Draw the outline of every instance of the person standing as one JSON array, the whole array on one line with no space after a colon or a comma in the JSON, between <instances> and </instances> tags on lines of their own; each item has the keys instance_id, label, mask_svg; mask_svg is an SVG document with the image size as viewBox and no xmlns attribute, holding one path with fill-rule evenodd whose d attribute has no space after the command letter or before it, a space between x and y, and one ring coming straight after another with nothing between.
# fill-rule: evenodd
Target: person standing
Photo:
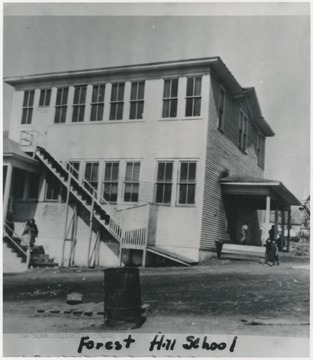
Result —
<instances>
[{"instance_id":1,"label":"person standing","mask_svg":"<svg viewBox=\"0 0 313 360\"><path fill-rule=\"evenodd\" d=\"M241 235L240 244L245 244L247 239L248 225L249 224L245 223L244 224L241 229Z\"/></svg>"},{"instance_id":2,"label":"person standing","mask_svg":"<svg viewBox=\"0 0 313 360\"><path fill-rule=\"evenodd\" d=\"M10 211L7 216L5 223L5 230L7 234L10 238L13 238L15 228L14 221L14 215L13 211Z\"/></svg>"},{"instance_id":3,"label":"person standing","mask_svg":"<svg viewBox=\"0 0 313 360\"><path fill-rule=\"evenodd\" d=\"M35 244L35 240L38 235L39 231L38 233L38 228L36 224L35 219L31 219L30 222L31 233L30 244L31 249L33 248Z\"/></svg>"}]
</instances>

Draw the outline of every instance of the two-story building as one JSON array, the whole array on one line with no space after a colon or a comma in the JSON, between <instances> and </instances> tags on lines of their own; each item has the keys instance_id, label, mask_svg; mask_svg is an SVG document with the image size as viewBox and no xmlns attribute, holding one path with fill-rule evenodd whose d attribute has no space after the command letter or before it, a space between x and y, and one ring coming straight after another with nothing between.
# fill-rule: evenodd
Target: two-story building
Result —
<instances>
[{"instance_id":1,"label":"two-story building","mask_svg":"<svg viewBox=\"0 0 313 360\"><path fill-rule=\"evenodd\" d=\"M26 155L21 167L4 151L4 168L6 176L4 191L4 213L13 209L17 226L29 218L35 218L39 229L38 243L62 265L94 265L117 266L121 263L127 264L148 265L174 263L189 264L202 262L213 255L216 240L239 244L242 224L248 223L246 246L260 246L264 224L259 210L266 210L265 223L269 225L269 210L290 211L290 204L298 205L298 200L278 181L263 179L266 137L273 136L273 131L263 118L254 88L242 88L219 57L205 58L76 71L43 74L4 79L15 89L13 100L8 141Z\"/></svg>"}]
</instances>

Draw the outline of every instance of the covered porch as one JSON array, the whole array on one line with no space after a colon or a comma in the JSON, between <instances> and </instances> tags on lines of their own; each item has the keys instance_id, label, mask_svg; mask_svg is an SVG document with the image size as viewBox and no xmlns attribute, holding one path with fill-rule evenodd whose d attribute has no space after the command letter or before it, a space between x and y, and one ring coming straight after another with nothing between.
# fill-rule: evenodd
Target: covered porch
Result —
<instances>
[{"instance_id":1,"label":"covered porch","mask_svg":"<svg viewBox=\"0 0 313 360\"><path fill-rule=\"evenodd\" d=\"M257 178L246 176L230 176L220 180L227 221L228 230L231 247L239 248L243 249L240 240L242 226L246 224L248 229L247 236L244 246L253 247L261 247L269 236L269 230L274 226L274 240L281 236L281 241L284 246L285 251L289 252L290 240L291 216L291 206L300 206L301 202L279 181ZM274 215L271 222L271 213ZM278 229L278 223L282 225Z\"/></svg>"}]
</instances>

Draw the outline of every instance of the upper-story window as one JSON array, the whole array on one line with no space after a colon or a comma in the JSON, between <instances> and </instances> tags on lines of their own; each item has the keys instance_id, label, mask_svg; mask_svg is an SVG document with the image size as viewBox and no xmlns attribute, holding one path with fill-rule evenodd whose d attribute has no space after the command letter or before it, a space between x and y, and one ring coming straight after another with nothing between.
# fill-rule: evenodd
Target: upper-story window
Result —
<instances>
[{"instance_id":1,"label":"upper-story window","mask_svg":"<svg viewBox=\"0 0 313 360\"><path fill-rule=\"evenodd\" d=\"M257 141L257 160L258 160L257 164L262 167L264 166L264 151L265 139L263 135L262 134L258 134Z\"/></svg>"},{"instance_id":2,"label":"upper-story window","mask_svg":"<svg viewBox=\"0 0 313 360\"><path fill-rule=\"evenodd\" d=\"M190 205L195 203L196 176L196 162L193 162L189 161L187 162L181 162L180 170L179 183L179 204L186 204Z\"/></svg>"},{"instance_id":3,"label":"upper-story window","mask_svg":"<svg viewBox=\"0 0 313 360\"><path fill-rule=\"evenodd\" d=\"M41 89L40 94L39 103L39 107L46 107L50 106L51 93L51 89Z\"/></svg>"},{"instance_id":4,"label":"upper-story window","mask_svg":"<svg viewBox=\"0 0 313 360\"><path fill-rule=\"evenodd\" d=\"M225 91L221 86L219 89L218 108L218 127L219 129L223 129L224 127L225 107Z\"/></svg>"},{"instance_id":5,"label":"upper-story window","mask_svg":"<svg viewBox=\"0 0 313 360\"><path fill-rule=\"evenodd\" d=\"M103 198L109 202L117 202L118 190L118 185L119 167L119 163L117 162L107 162L105 165L105 171L103 187Z\"/></svg>"},{"instance_id":6,"label":"upper-story window","mask_svg":"<svg viewBox=\"0 0 313 360\"><path fill-rule=\"evenodd\" d=\"M68 94L68 87L64 88L59 88L57 89L57 93L55 109L55 116L54 123L65 123L66 119L67 108Z\"/></svg>"},{"instance_id":7,"label":"upper-story window","mask_svg":"<svg viewBox=\"0 0 313 360\"><path fill-rule=\"evenodd\" d=\"M158 165L157 175L156 190L156 203L164 204L168 204L171 203L172 185L172 181L173 163L171 162L159 162Z\"/></svg>"},{"instance_id":8,"label":"upper-story window","mask_svg":"<svg viewBox=\"0 0 313 360\"><path fill-rule=\"evenodd\" d=\"M163 101L163 107L162 116L163 118L176 117L177 115L178 93L178 79L166 79L164 80Z\"/></svg>"},{"instance_id":9,"label":"upper-story window","mask_svg":"<svg viewBox=\"0 0 313 360\"><path fill-rule=\"evenodd\" d=\"M140 163L138 162L128 162L126 165L125 187L124 197L124 201L127 202L137 202L139 197L139 181Z\"/></svg>"},{"instance_id":10,"label":"upper-story window","mask_svg":"<svg viewBox=\"0 0 313 360\"><path fill-rule=\"evenodd\" d=\"M143 117L144 105L144 97L145 83L144 81L140 81L138 82L132 82L131 87L130 109L130 119L142 119Z\"/></svg>"},{"instance_id":11,"label":"upper-story window","mask_svg":"<svg viewBox=\"0 0 313 360\"><path fill-rule=\"evenodd\" d=\"M242 150L246 151L247 145L247 135L248 123L248 119L246 115L241 111L240 110L239 125L239 140L238 145Z\"/></svg>"},{"instance_id":12,"label":"upper-story window","mask_svg":"<svg viewBox=\"0 0 313 360\"><path fill-rule=\"evenodd\" d=\"M87 162L85 166L84 185L89 192L93 194L96 193L98 186L98 178L99 162Z\"/></svg>"},{"instance_id":13,"label":"upper-story window","mask_svg":"<svg viewBox=\"0 0 313 360\"><path fill-rule=\"evenodd\" d=\"M32 120L33 107L34 99L34 95L35 91L33 90L29 90L24 92L23 106L22 109L22 117L21 124L31 124Z\"/></svg>"},{"instance_id":14,"label":"upper-story window","mask_svg":"<svg viewBox=\"0 0 313 360\"><path fill-rule=\"evenodd\" d=\"M123 83L114 83L116 84L112 84L111 97L110 119L111 120L121 120L123 117L124 97L124 90L125 84Z\"/></svg>"},{"instance_id":15,"label":"upper-story window","mask_svg":"<svg viewBox=\"0 0 313 360\"><path fill-rule=\"evenodd\" d=\"M91 109L90 121L100 121L103 119L104 105L105 89L105 85L94 85L93 88L92 96Z\"/></svg>"},{"instance_id":16,"label":"upper-story window","mask_svg":"<svg viewBox=\"0 0 313 360\"><path fill-rule=\"evenodd\" d=\"M185 113L186 117L196 116L200 116L201 110L201 88L202 78L200 77L191 77L187 79L186 101L186 109Z\"/></svg>"},{"instance_id":17,"label":"upper-story window","mask_svg":"<svg viewBox=\"0 0 313 360\"><path fill-rule=\"evenodd\" d=\"M76 85L74 94L73 107L72 122L83 122L84 120L85 107L86 95L86 91L87 87L85 85L83 86L77 86Z\"/></svg>"}]
</instances>

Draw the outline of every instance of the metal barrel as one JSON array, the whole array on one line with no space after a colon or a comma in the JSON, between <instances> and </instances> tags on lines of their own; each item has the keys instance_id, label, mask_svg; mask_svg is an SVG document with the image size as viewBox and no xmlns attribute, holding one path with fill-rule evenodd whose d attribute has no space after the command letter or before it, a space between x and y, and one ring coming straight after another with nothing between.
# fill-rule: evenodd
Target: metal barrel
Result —
<instances>
[{"instance_id":1,"label":"metal barrel","mask_svg":"<svg viewBox=\"0 0 313 360\"><path fill-rule=\"evenodd\" d=\"M104 270L104 308L106 320L108 322L116 321L137 322L141 315L141 292L139 274L139 269L135 268L111 268Z\"/></svg>"}]
</instances>

